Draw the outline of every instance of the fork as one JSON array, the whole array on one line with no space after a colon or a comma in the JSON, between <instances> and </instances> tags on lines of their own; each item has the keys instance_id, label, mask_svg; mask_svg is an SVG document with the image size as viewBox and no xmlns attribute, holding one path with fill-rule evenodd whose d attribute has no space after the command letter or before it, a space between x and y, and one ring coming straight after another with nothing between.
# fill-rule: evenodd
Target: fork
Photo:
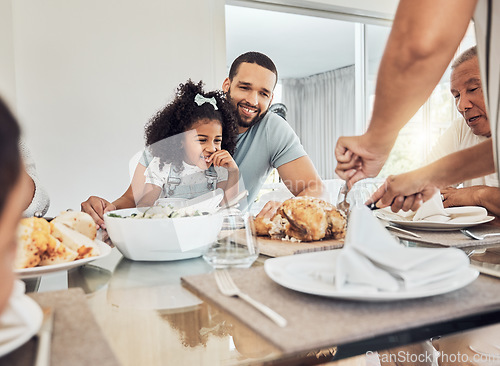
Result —
<instances>
[{"instance_id":1,"label":"fork","mask_svg":"<svg viewBox=\"0 0 500 366\"><path fill-rule=\"evenodd\" d=\"M337 205L337 209L341 211L347 216L349 212L350 206L350 205L347 201L347 194L348 192L347 187L347 183L343 183L345 184L342 186L340 191L339 194L340 198L343 194L343 200Z\"/></svg>"},{"instance_id":2,"label":"fork","mask_svg":"<svg viewBox=\"0 0 500 366\"><path fill-rule=\"evenodd\" d=\"M496 236L500 236L500 233L493 233L481 235L479 234L475 234L470 231L466 229L461 229L460 231L465 235L473 239L478 240L482 240L488 237Z\"/></svg>"},{"instance_id":3,"label":"fork","mask_svg":"<svg viewBox=\"0 0 500 366\"><path fill-rule=\"evenodd\" d=\"M253 299L249 296L241 291L236 285L227 270L217 270L214 272L214 276L219 289L223 295L232 297L233 296L239 297L247 302L267 316L277 324L281 327L285 327L287 324L287 320L273 310L261 303Z\"/></svg>"}]
</instances>

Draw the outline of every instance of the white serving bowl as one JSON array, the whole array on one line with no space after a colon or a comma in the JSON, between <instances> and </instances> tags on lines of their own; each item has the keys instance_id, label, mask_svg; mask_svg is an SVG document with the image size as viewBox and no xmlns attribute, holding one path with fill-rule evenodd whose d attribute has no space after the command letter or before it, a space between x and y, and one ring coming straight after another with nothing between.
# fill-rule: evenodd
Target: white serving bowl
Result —
<instances>
[{"instance_id":1,"label":"white serving bowl","mask_svg":"<svg viewBox=\"0 0 500 366\"><path fill-rule=\"evenodd\" d=\"M125 217L139 212L136 208L111 211L103 215L109 237L113 243L126 258L139 261L169 261L199 257L204 253L209 245L215 241L222 227L223 215L219 213L211 215L171 218L146 219L122 218L110 217L109 214L116 214Z\"/></svg>"}]
</instances>

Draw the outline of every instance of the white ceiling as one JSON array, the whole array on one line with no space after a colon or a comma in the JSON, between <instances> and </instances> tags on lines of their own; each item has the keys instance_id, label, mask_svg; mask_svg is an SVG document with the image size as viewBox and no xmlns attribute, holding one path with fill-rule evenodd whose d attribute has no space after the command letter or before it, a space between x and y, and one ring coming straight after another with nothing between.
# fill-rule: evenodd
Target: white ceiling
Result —
<instances>
[{"instance_id":1,"label":"white ceiling","mask_svg":"<svg viewBox=\"0 0 500 366\"><path fill-rule=\"evenodd\" d=\"M243 53L250 51L259 51L269 56L276 64L280 78L294 78L308 76L354 64L354 23L329 19L235 6L226 5L226 34L227 64L228 68L236 57Z\"/></svg>"}]
</instances>

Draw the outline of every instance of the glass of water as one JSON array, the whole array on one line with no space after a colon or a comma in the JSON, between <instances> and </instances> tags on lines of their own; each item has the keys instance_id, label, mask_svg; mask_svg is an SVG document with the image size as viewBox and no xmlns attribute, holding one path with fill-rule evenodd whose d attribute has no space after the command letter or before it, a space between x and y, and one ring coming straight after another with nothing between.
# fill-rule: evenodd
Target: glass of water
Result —
<instances>
[{"instance_id":1,"label":"glass of water","mask_svg":"<svg viewBox=\"0 0 500 366\"><path fill-rule=\"evenodd\" d=\"M249 268L258 257L258 249L255 238L255 230L253 224L253 220L248 213L230 213L225 216L222 229L216 241L209 246L203 257L206 261L216 269L229 268Z\"/></svg>"},{"instance_id":2,"label":"glass of water","mask_svg":"<svg viewBox=\"0 0 500 366\"><path fill-rule=\"evenodd\" d=\"M338 208L347 213L352 209L352 207L365 205L367 203L371 203L370 199L373 193L377 190L379 185L383 184L384 180L368 178L360 181L356 182L353 186L348 193L345 186L340 189L337 199L337 208Z\"/></svg>"}]
</instances>

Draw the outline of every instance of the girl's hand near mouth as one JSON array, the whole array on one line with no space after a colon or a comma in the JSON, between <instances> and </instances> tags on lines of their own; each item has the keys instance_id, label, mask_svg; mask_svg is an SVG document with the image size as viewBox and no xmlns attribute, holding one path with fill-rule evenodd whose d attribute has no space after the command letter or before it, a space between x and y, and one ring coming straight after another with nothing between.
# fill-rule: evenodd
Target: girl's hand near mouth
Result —
<instances>
[{"instance_id":1,"label":"girl's hand near mouth","mask_svg":"<svg viewBox=\"0 0 500 366\"><path fill-rule=\"evenodd\" d=\"M238 167L236 163L228 151L224 150L219 150L215 152L206 160L208 167L212 164L217 167L218 166L223 167L230 171L238 170Z\"/></svg>"}]
</instances>

